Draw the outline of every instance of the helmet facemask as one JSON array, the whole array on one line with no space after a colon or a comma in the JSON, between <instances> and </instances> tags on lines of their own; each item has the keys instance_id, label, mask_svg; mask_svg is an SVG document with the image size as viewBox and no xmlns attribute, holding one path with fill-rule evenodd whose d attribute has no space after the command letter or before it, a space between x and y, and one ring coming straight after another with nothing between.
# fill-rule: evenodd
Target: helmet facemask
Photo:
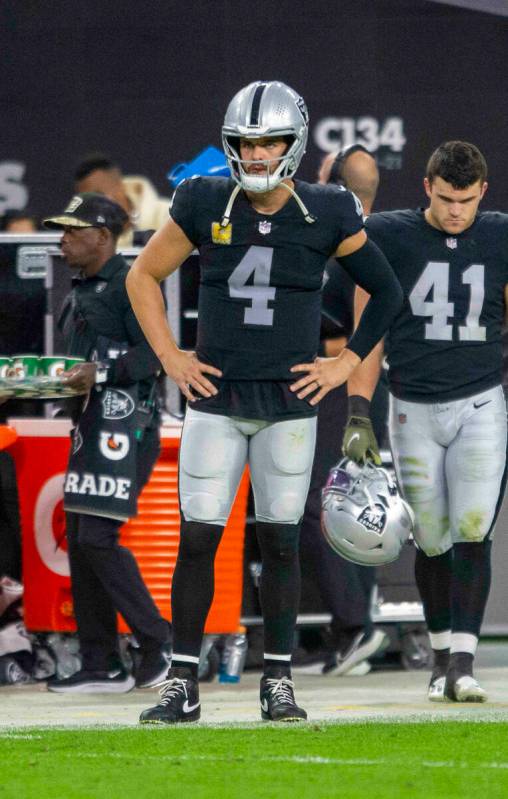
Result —
<instances>
[{"instance_id":1,"label":"helmet facemask","mask_svg":"<svg viewBox=\"0 0 508 799\"><path fill-rule=\"evenodd\" d=\"M298 154L301 149L301 143L293 134L275 134L261 138L288 139L288 145L285 153L281 156L264 160L252 160L242 159L240 153L240 137L236 135L227 135L223 133L223 147L233 179L245 190L259 193L271 191L284 180L292 177L297 170L301 156L298 159ZM253 164L263 165L266 170L264 174L249 174L248 167ZM271 172L274 162L278 162L277 167ZM256 140L252 135L243 137Z\"/></svg>"},{"instance_id":2,"label":"helmet facemask","mask_svg":"<svg viewBox=\"0 0 508 799\"><path fill-rule=\"evenodd\" d=\"M283 83L275 81L259 81L249 85L236 94L230 103L226 112L222 132L222 141L224 150L232 176L236 183L246 190L260 193L272 190L284 180L290 178L295 174L306 148L308 132L308 113L303 99L292 89ZM253 140L265 138L288 139L288 148L282 156L264 161L254 161L242 160L239 146L241 138ZM266 172L262 176L247 173L248 166L253 163L266 165ZM270 164L275 161L279 162L270 175Z\"/></svg>"}]
</instances>

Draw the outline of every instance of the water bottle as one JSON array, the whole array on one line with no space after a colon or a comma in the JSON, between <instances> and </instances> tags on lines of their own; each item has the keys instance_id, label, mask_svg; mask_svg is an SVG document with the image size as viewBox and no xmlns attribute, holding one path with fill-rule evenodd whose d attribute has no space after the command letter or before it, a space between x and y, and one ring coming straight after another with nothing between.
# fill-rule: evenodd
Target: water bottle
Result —
<instances>
[{"instance_id":1,"label":"water bottle","mask_svg":"<svg viewBox=\"0 0 508 799\"><path fill-rule=\"evenodd\" d=\"M261 562L249 562L249 570L252 581L256 589L259 589L262 573L262 566Z\"/></svg>"},{"instance_id":2,"label":"water bottle","mask_svg":"<svg viewBox=\"0 0 508 799\"><path fill-rule=\"evenodd\" d=\"M219 683L238 683L244 668L248 646L245 630L227 636L224 647L219 675Z\"/></svg>"},{"instance_id":3,"label":"water bottle","mask_svg":"<svg viewBox=\"0 0 508 799\"><path fill-rule=\"evenodd\" d=\"M56 633L52 633L47 636L46 640L49 649L55 658L56 662L56 674L59 679L64 679L70 677L81 668L81 657L79 651L79 642L76 636L67 636Z\"/></svg>"}]
</instances>

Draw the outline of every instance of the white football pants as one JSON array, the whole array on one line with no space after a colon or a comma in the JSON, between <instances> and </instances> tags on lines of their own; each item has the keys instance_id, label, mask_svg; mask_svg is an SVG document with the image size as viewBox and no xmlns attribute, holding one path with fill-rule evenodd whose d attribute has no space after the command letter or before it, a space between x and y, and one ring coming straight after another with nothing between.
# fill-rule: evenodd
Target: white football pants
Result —
<instances>
[{"instance_id":1,"label":"white football pants","mask_svg":"<svg viewBox=\"0 0 508 799\"><path fill-rule=\"evenodd\" d=\"M227 521L244 468L248 465L254 495L256 518L260 522L298 524L303 514L309 486L315 446L317 417L312 417L271 422L256 420L246 420L201 412L188 406L183 427L179 458L179 489L181 509L186 521L199 521L223 526Z\"/></svg>"},{"instance_id":2,"label":"white football pants","mask_svg":"<svg viewBox=\"0 0 508 799\"><path fill-rule=\"evenodd\" d=\"M440 555L459 542L479 542L492 533L504 490L507 436L506 407L502 387L498 386L466 399L432 404L409 402L391 396L389 426L391 444L395 468L403 493L415 512L416 522L415 541L428 556Z\"/></svg>"}]
</instances>

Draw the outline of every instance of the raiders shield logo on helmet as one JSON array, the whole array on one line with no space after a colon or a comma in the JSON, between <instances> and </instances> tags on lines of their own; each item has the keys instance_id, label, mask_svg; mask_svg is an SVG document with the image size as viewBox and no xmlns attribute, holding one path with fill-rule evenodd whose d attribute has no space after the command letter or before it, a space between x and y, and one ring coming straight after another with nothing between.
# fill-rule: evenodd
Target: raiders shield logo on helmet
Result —
<instances>
[{"instance_id":1,"label":"raiders shield logo on helmet","mask_svg":"<svg viewBox=\"0 0 508 799\"><path fill-rule=\"evenodd\" d=\"M378 504L365 507L358 518L358 522L364 526L365 528L378 534L381 534L384 528L386 521L386 513L382 506Z\"/></svg>"}]
</instances>

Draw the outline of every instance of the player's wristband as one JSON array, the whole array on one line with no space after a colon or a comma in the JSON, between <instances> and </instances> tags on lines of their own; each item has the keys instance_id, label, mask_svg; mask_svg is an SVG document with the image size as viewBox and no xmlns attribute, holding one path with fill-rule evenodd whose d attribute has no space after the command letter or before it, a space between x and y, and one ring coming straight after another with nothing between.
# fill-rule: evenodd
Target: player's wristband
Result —
<instances>
[{"instance_id":1,"label":"player's wristband","mask_svg":"<svg viewBox=\"0 0 508 799\"><path fill-rule=\"evenodd\" d=\"M359 395L353 395L348 397L348 413L349 417L353 416L370 417L370 401L364 397Z\"/></svg>"}]
</instances>

